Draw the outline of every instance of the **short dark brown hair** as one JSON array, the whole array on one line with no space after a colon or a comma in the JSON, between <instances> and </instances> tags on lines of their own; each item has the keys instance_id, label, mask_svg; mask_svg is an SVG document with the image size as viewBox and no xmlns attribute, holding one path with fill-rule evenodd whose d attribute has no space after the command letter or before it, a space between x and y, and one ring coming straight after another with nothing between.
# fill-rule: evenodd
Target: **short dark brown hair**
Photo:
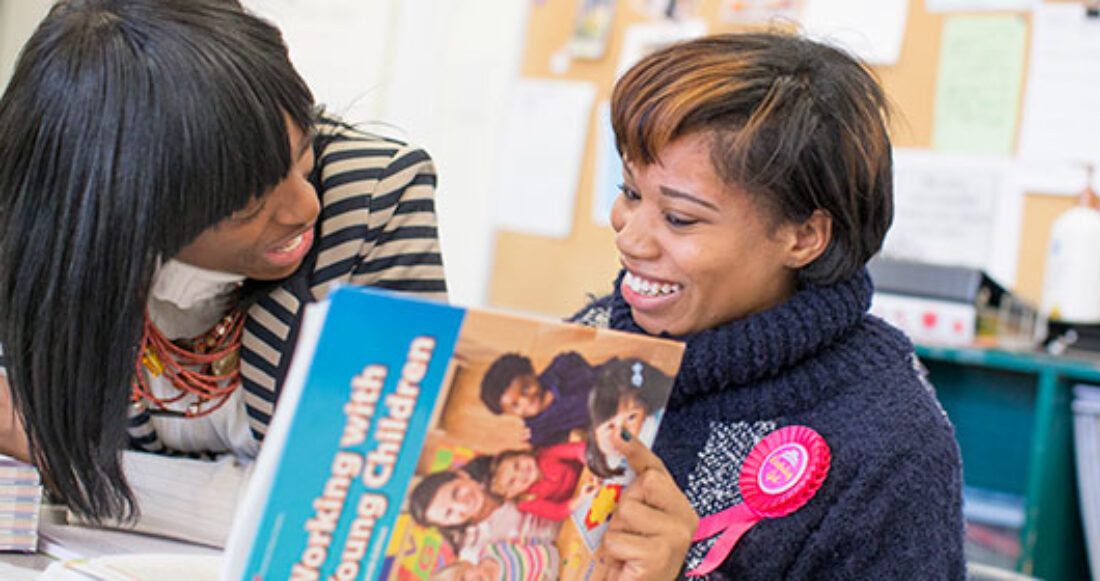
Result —
<instances>
[{"instance_id":1,"label":"short dark brown hair","mask_svg":"<svg viewBox=\"0 0 1100 581\"><path fill-rule=\"evenodd\" d=\"M890 106L871 70L844 51L793 34L765 32L711 36L672 45L643 58L616 83L610 105L617 146L624 159L644 166L657 162L663 149L682 136L700 133L710 136L712 163L718 176L729 185L745 189L763 213L778 222L803 222L820 208L832 216L832 237L824 253L798 273L803 282L830 284L853 275L879 250L893 217L891 146L887 128Z\"/></svg>"}]
</instances>

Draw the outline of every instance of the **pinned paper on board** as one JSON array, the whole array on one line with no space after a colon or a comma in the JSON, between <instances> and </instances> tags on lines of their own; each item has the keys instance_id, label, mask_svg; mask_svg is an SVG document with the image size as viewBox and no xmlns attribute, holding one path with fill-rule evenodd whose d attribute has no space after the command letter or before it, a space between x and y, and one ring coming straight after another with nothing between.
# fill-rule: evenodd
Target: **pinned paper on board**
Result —
<instances>
[{"instance_id":1,"label":"pinned paper on board","mask_svg":"<svg viewBox=\"0 0 1100 581\"><path fill-rule=\"evenodd\" d=\"M599 59L604 55L613 22L616 0L577 0L577 14L574 20L573 32L568 47L568 52L572 57L587 59Z\"/></svg>"},{"instance_id":2,"label":"pinned paper on board","mask_svg":"<svg viewBox=\"0 0 1100 581\"><path fill-rule=\"evenodd\" d=\"M805 0L803 4L802 23L807 35L818 40L846 49L872 65L894 65L899 60L908 14L908 0Z\"/></svg>"},{"instance_id":3,"label":"pinned paper on board","mask_svg":"<svg viewBox=\"0 0 1100 581\"><path fill-rule=\"evenodd\" d=\"M1010 158L1001 156L968 156L939 154L925 150L894 149L894 221L887 235L882 252L885 257L983 269L1006 288L1014 287L1024 197L1012 174Z\"/></svg>"},{"instance_id":4,"label":"pinned paper on board","mask_svg":"<svg viewBox=\"0 0 1100 581\"><path fill-rule=\"evenodd\" d=\"M1028 79L1018 153L1024 160L1079 163L1100 161L1100 48L1100 18L1087 17L1081 3L1045 3L1036 7L1032 20L1032 35Z\"/></svg>"},{"instance_id":5,"label":"pinned paper on board","mask_svg":"<svg viewBox=\"0 0 1100 581\"><path fill-rule=\"evenodd\" d=\"M679 20L697 17L700 0L632 0L631 3L635 10L653 19L666 19Z\"/></svg>"},{"instance_id":6,"label":"pinned paper on board","mask_svg":"<svg viewBox=\"0 0 1100 581\"><path fill-rule=\"evenodd\" d=\"M707 23L699 18L679 21L670 20L632 25L625 30L620 53L620 59L617 69L616 77L620 76L644 57L670 44L703 36L707 33Z\"/></svg>"},{"instance_id":7,"label":"pinned paper on board","mask_svg":"<svg viewBox=\"0 0 1100 581\"><path fill-rule=\"evenodd\" d=\"M734 24L766 23L785 20L795 22L798 17L798 0L722 0L720 7L720 17L723 22Z\"/></svg>"},{"instance_id":8,"label":"pinned paper on board","mask_svg":"<svg viewBox=\"0 0 1100 581\"><path fill-rule=\"evenodd\" d=\"M1015 15L997 16L953 16L945 20L942 36L933 133L934 149L947 152L1006 155L1011 153L1015 137L1027 31L1025 18Z\"/></svg>"},{"instance_id":9,"label":"pinned paper on board","mask_svg":"<svg viewBox=\"0 0 1100 581\"><path fill-rule=\"evenodd\" d=\"M529 234L566 238L571 233L575 202L588 125L596 91L592 83L572 81L521 80L514 88L506 120L499 166L502 172L495 197L495 223L502 228Z\"/></svg>"},{"instance_id":10,"label":"pinned paper on board","mask_svg":"<svg viewBox=\"0 0 1100 581\"><path fill-rule=\"evenodd\" d=\"M1042 0L924 0L925 11L932 13L965 12L1025 12L1034 9Z\"/></svg>"}]
</instances>

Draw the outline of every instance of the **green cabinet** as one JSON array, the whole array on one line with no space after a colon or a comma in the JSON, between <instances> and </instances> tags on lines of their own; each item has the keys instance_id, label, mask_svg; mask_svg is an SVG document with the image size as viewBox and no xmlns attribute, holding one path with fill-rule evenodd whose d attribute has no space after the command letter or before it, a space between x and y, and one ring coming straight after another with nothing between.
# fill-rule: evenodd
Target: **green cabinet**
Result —
<instances>
[{"instance_id":1,"label":"green cabinet","mask_svg":"<svg viewBox=\"0 0 1100 581\"><path fill-rule=\"evenodd\" d=\"M1059 580L1089 579L1089 573L1081 518L1074 458L1072 388L1076 383L1100 383L1100 361L985 349L917 346L917 353L927 368L939 398L954 425L962 454L965 486L1022 499L1023 514L1017 570L1044 579Z\"/></svg>"}]
</instances>

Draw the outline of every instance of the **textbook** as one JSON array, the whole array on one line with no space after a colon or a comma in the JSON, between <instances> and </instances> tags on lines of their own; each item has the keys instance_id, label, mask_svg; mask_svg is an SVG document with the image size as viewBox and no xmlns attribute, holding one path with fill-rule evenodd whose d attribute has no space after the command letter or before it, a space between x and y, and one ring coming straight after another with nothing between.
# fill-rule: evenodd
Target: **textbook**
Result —
<instances>
[{"instance_id":1,"label":"textbook","mask_svg":"<svg viewBox=\"0 0 1100 581\"><path fill-rule=\"evenodd\" d=\"M617 448L624 430L651 446L683 354L681 342L518 315L452 306L373 289L345 285L306 310L295 356L226 548L223 578L251 581L337 579L429 580L476 578L519 580L585 579L592 572L594 554L619 498L633 476Z\"/></svg>"},{"instance_id":2,"label":"textbook","mask_svg":"<svg viewBox=\"0 0 1100 581\"><path fill-rule=\"evenodd\" d=\"M38 470L34 466L5 455L0 455L0 552L34 552L37 545L39 512L42 496L42 489Z\"/></svg>"}]
</instances>

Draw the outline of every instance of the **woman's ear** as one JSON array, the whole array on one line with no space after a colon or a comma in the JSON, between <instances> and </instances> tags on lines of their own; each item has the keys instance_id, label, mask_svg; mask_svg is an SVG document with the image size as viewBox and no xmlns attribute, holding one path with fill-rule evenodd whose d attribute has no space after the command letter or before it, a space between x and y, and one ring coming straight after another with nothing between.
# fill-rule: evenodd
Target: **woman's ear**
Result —
<instances>
[{"instance_id":1,"label":"woman's ear","mask_svg":"<svg viewBox=\"0 0 1100 581\"><path fill-rule=\"evenodd\" d=\"M822 209L816 209L807 220L801 223L791 224L791 241L786 266L793 269L799 269L809 264L823 254L831 241L832 217L828 212Z\"/></svg>"}]
</instances>

